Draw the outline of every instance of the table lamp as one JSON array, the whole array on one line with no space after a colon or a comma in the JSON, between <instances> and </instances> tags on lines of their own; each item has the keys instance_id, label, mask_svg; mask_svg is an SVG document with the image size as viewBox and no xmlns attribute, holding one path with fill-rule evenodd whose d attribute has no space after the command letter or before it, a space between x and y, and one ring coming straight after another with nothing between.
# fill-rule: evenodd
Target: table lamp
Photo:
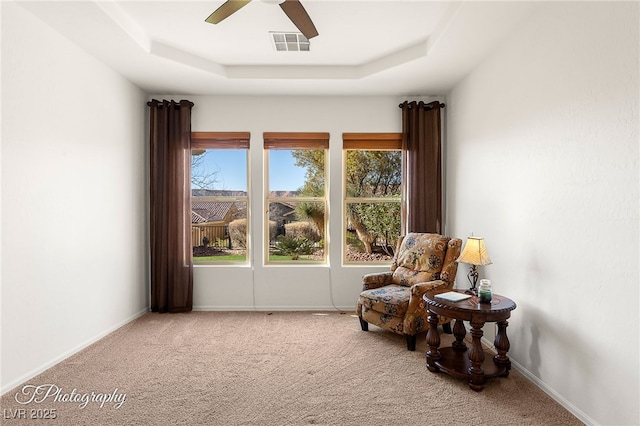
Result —
<instances>
[{"instance_id":1,"label":"table lamp","mask_svg":"<svg viewBox=\"0 0 640 426\"><path fill-rule=\"evenodd\" d=\"M491 264L492 262L488 255L484 241L484 238L470 236L467 240L461 254L456 261L463 263L470 264L471 268L468 274L468 277L471 287L466 293L477 295L477 291L476 287L478 280L478 273L477 266L482 266Z\"/></svg>"}]
</instances>

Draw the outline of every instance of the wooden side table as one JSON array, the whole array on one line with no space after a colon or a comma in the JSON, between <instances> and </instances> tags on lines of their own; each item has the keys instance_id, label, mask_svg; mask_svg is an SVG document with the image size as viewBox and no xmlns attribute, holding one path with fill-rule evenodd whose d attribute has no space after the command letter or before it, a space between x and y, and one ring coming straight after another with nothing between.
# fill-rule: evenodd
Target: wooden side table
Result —
<instances>
[{"instance_id":1,"label":"wooden side table","mask_svg":"<svg viewBox=\"0 0 640 426\"><path fill-rule=\"evenodd\" d=\"M511 312L516 308L515 302L503 296L493 294L491 304L479 304L477 296L458 302L445 301L434 297L438 294L452 290L431 290L422 297L426 303L429 314L428 321L430 325L426 338L429 349L426 355L428 369L433 372L444 371L456 377L468 379L469 387L476 391L482 391L487 378L502 376L507 377L512 364L507 355L510 345L506 331ZM497 322L498 330L494 342L497 354L491 358L485 360L485 353L482 347L481 340L483 333L482 327L487 322ZM440 349L440 336L437 328L438 324L438 314L455 320L453 331L455 340L450 347ZM466 334L466 330L463 321L469 321L471 325L472 346L468 349L463 340ZM453 290L460 293L465 293L461 290Z\"/></svg>"}]
</instances>

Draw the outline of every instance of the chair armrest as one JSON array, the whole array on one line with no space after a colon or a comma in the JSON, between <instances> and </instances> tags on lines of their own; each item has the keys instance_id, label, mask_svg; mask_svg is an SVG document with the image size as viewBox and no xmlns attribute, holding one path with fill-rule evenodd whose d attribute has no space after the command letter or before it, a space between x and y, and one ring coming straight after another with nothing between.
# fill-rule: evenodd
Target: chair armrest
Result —
<instances>
[{"instance_id":1,"label":"chair armrest","mask_svg":"<svg viewBox=\"0 0 640 426\"><path fill-rule=\"evenodd\" d=\"M434 281L415 283L411 288L411 298L417 297L421 299L424 294L429 291L435 289L441 288L445 288L449 285L446 281L442 280L434 280Z\"/></svg>"},{"instance_id":2,"label":"chair armrest","mask_svg":"<svg viewBox=\"0 0 640 426\"><path fill-rule=\"evenodd\" d=\"M427 292L434 289L445 288L450 288L453 286L445 280L435 280L433 281L415 283L411 288L410 298L404 322L404 329L409 331L410 334L415 334L430 326L426 322L428 313L422 296ZM439 319L439 323L449 322L451 319L440 316ZM420 316L423 320L421 321L416 321Z\"/></svg>"},{"instance_id":3,"label":"chair armrest","mask_svg":"<svg viewBox=\"0 0 640 426\"><path fill-rule=\"evenodd\" d=\"M407 312L416 312L420 308L424 308L424 302L422 296L427 292L434 289L442 288L446 288L448 282L441 280L435 280L433 281L416 283L411 287L410 298Z\"/></svg>"},{"instance_id":4,"label":"chair armrest","mask_svg":"<svg viewBox=\"0 0 640 426\"><path fill-rule=\"evenodd\" d=\"M362 291L372 289L379 288L391 283L392 273L391 271L387 271L383 272L377 273L372 273L364 275L362 279L363 283Z\"/></svg>"}]
</instances>

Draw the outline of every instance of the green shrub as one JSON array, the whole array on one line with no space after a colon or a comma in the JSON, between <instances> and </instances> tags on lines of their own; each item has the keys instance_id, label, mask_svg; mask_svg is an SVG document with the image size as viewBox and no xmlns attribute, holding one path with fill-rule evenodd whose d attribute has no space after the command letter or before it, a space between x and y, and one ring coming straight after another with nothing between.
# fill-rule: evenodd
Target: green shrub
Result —
<instances>
[{"instance_id":1,"label":"green shrub","mask_svg":"<svg viewBox=\"0 0 640 426\"><path fill-rule=\"evenodd\" d=\"M275 252L278 255L291 256L292 260L298 260L300 255L311 255L314 251L313 242L305 238L300 238L289 235L280 235L277 240L274 246Z\"/></svg>"}]
</instances>

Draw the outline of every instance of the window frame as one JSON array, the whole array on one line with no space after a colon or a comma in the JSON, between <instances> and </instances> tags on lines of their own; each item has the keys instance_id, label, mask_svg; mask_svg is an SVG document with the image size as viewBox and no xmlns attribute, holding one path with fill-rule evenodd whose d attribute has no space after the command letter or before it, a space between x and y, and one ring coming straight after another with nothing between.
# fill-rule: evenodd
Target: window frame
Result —
<instances>
[{"instance_id":1,"label":"window frame","mask_svg":"<svg viewBox=\"0 0 640 426\"><path fill-rule=\"evenodd\" d=\"M251 206L250 134L250 132L191 132L191 149L192 155L194 150L205 150L209 149L220 150L227 149L246 150L246 177L247 187L245 196L216 196L198 197L201 201L224 202L244 202L246 205L246 249L244 261L201 261L195 262L192 255L192 261L195 266L250 266L252 258L251 237L251 222L250 218ZM189 193L189 207L192 212L193 200L192 189ZM190 233L191 247L193 247L192 233ZM190 176L192 172L190 169Z\"/></svg>"},{"instance_id":2,"label":"window frame","mask_svg":"<svg viewBox=\"0 0 640 426\"><path fill-rule=\"evenodd\" d=\"M263 265L274 266L329 265L329 246L328 242L329 222L329 142L330 134L326 132L263 132L264 170L264 208L263 225L264 229L263 242L264 251L263 260ZM324 204L324 259L320 261L302 259L287 261L276 261L270 260L269 207L272 202L283 202L287 203L316 202ZM324 150L324 197L271 197L269 185L269 151L274 150L300 150L298 149L319 150Z\"/></svg>"},{"instance_id":3,"label":"window frame","mask_svg":"<svg viewBox=\"0 0 640 426\"><path fill-rule=\"evenodd\" d=\"M402 181L399 197L390 198L372 197L347 197L347 171L346 169L347 151L401 151L402 163L404 163L404 156L402 150L402 146L403 134L399 132L388 132L384 133L342 133L343 142L342 157L342 197L343 201L342 210L342 240L341 249L343 266L373 266L388 265L392 261L349 261L347 258L347 245L348 245L346 228L347 224L347 208L348 204L362 203L386 203L397 202L400 207L400 222L403 223L402 217L405 213L404 205L405 181L405 176L401 177ZM401 163L401 173L404 173L404 167Z\"/></svg>"}]
</instances>

